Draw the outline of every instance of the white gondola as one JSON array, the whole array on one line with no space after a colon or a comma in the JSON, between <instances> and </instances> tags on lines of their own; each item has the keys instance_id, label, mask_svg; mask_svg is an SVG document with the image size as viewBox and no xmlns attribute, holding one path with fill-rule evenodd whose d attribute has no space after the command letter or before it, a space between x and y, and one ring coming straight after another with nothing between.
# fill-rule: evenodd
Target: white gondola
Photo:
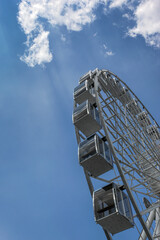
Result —
<instances>
[{"instance_id":1,"label":"white gondola","mask_svg":"<svg viewBox=\"0 0 160 240\"><path fill-rule=\"evenodd\" d=\"M96 70L90 71L88 72L81 77L79 81L79 83L80 85L83 81L88 80L91 85L93 83L93 79L92 79L95 74L96 74L98 69L94 69Z\"/></svg>"},{"instance_id":2,"label":"white gondola","mask_svg":"<svg viewBox=\"0 0 160 240\"><path fill-rule=\"evenodd\" d=\"M93 204L95 217L95 221L108 231L113 234L115 234L130 228L134 226L133 216L128 196L116 185L116 184L112 183L94 192L93 197Z\"/></svg>"},{"instance_id":3,"label":"white gondola","mask_svg":"<svg viewBox=\"0 0 160 240\"><path fill-rule=\"evenodd\" d=\"M101 129L101 125L100 121L99 114L96 108L87 100L88 101L86 101L75 108L72 117L73 123L78 129L79 130L87 137L91 136L92 135L96 132L100 130Z\"/></svg>"},{"instance_id":4,"label":"white gondola","mask_svg":"<svg viewBox=\"0 0 160 240\"><path fill-rule=\"evenodd\" d=\"M106 87L108 91L112 94L112 96L116 97L120 96L123 90L123 88L119 80L118 80L114 78L111 78L113 77L109 74L106 74L106 80L107 84Z\"/></svg>"},{"instance_id":5,"label":"white gondola","mask_svg":"<svg viewBox=\"0 0 160 240\"><path fill-rule=\"evenodd\" d=\"M147 129L147 133L150 137L151 139L155 141L160 139L160 133L157 127L158 126L153 125L151 127L150 125Z\"/></svg>"},{"instance_id":6,"label":"white gondola","mask_svg":"<svg viewBox=\"0 0 160 240\"><path fill-rule=\"evenodd\" d=\"M124 106L125 105L131 101L132 99L132 97L128 89L124 87L123 88L123 89L119 97L118 98L121 102Z\"/></svg>"},{"instance_id":7,"label":"white gondola","mask_svg":"<svg viewBox=\"0 0 160 240\"><path fill-rule=\"evenodd\" d=\"M134 99L131 101L126 105L128 110L134 115L136 115L140 113L142 111L139 105L137 100Z\"/></svg>"},{"instance_id":8,"label":"white gondola","mask_svg":"<svg viewBox=\"0 0 160 240\"><path fill-rule=\"evenodd\" d=\"M96 134L92 136L79 144L78 152L79 160L80 165L84 167L90 174L96 177L112 169L113 167L113 162L112 157L108 144L107 144Z\"/></svg>"},{"instance_id":9,"label":"white gondola","mask_svg":"<svg viewBox=\"0 0 160 240\"><path fill-rule=\"evenodd\" d=\"M94 87L90 85L88 80L85 80L74 89L74 101L79 104L83 103L85 101L88 99L90 103L94 104L96 100L95 99L95 92Z\"/></svg>"},{"instance_id":10,"label":"white gondola","mask_svg":"<svg viewBox=\"0 0 160 240\"><path fill-rule=\"evenodd\" d=\"M140 113L137 115L137 117L138 121L141 126L142 127L146 127L152 124L151 123L151 122L149 118L147 113L144 111Z\"/></svg>"}]
</instances>

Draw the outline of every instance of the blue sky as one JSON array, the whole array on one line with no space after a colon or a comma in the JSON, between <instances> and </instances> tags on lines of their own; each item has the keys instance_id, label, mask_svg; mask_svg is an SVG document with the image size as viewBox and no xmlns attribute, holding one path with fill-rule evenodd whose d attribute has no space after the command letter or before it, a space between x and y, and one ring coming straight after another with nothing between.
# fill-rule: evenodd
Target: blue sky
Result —
<instances>
[{"instance_id":1,"label":"blue sky","mask_svg":"<svg viewBox=\"0 0 160 240\"><path fill-rule=\"evenodd\" d=\"M41 0L32 1L0 0L0 71L1 75L0 86L0 124L1 128L0 143L0 239L7 240L46 240L54 239L58 240L105 239L104 233L99 226L94 223L92 203L82 169L78 163L76 140L72 123L73 91L77 84L80 77L87 72L96 68L103 69L109 69L125 81L141 100L158 122L160 117L159 105L160 101L160 19L157 13L160 9L160 2L156 0L151 5L151 0L139 1L116 0L114 1L82 0L83 6L79 6L77 1L68 1L67 8L65 0L55 1L51 0L46 2ZM135 240L134 230L117 235L113 239L128 239L126 235ZM77 13L78 9L82 10L83 14ZM28 47L25 43L28 37ZM57 4L56 9L53 3Z\"/></svg>"}]
</instances>

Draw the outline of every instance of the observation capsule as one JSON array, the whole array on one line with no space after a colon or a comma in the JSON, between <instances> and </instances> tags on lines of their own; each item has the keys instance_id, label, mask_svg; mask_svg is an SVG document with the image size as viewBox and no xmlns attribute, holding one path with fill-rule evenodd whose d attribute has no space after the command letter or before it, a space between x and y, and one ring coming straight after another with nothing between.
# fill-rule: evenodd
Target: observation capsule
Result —
<instances>
[{"instance_id":1,"label":"observation capsule","mask_svg":"<svg viewBox=\"0 0 160 240\"><path fill-rule=\"evenodd\" d=\"M128 89L124 87L123 88L123 89L120 95L119 97L118 95L118 98L121 102L124 106L125 105L131 101L132 99L132 98L131 94L130 94Z\"/></svg>"},{"instance_id":2,"label":"observation capsule","mask_svg":"<svg viewBox=\"0 0 160 240\"><path fill-rule=\"evenodd\" d=\"M96 132L100 130L102 128L101 125L101 124L98 111L97 111L96 107L87 100L74 109L72 117L73 121L73 123L78 129L79 130L87 137L91 136L92 135Z\"/></svg>"},{"instance_id":3,"label":"observation capsule","mask_svg":"<svg viewBox=\"0 0 160 240\"><path fill-rule=\"evenodd\" d=\"M113 167L113 161L112 157L111 152L107 143L106 143L96 134L95 134L79 144L78 152L79 160L80 165L84 167L84 169L85 169L90 172L90 174L96 177L112 169Z\"/></svg>"},{"instance_id":4,"label":"observation capsule","mask_svg":"<svg viewBox=\"0 0 160 240\"><path fill-rule=\"evenodd\" d=\"M86 80L84 81L77 86L74 90L74 101L79 104L80 104L87 100L87 98L89 102L93 104L96 102L95 97L95 91L93 86L89 84L89 80Z\"/></svg>"},{"instance_id":5,"label":"observation capsule","mask_svg":"<svg viewBox=\"0 0 160 240\"><path fill-rule=\"evenodd\" d=\"M126 194L114 183L112 183L94 192L93 197L93 204L95 217L95 221L108 231L113 234L115 234L130 228L134 226L133 216L130 203L127 194Z\"/></svg>"},{"instance_id":6,"label":"observation capsule","mask_svg":"<svg viewBox=\"0 0 160 240\"><path fill-rule=\"evenodd\" d=\"M115 97L116 97L120 96L123 90L123 88L119 80L114 79L116 78L111 78L113 77L109 74L106 74L106 80L107 84L106 87L109 92Z\"/></svg>"},{"instance_id":7,"label":"observation capsule","mask_svg":"<svg viewBox=\"0 0 160 240\"><path fill-rule=\"evenodd\" d=\"M140 113L142 111L139 105L137 100L135 99L134 99L131 101L126 105L128 110L134 115L136 115Z\"/></svg>"},{"instance_id":8,"label":"observation capsule","mask_svg":"<svg viewBox=\"0 0 160 240\"><path fill-rule=\"evenodd\" d=\"M137 115L137 117L138 121L141 127L146 127L150 125L151 123L150 118L149 120L148 114L144 111L140 113Z\"/></svg>"},{"instance_id":9,"label":"observation capsule","mask_svg":"<svg viewBox=\"0 0 160 240\"><path fill-rule=\"evenodd\" d=\"M150 125L147 129L147 133L150 137L152 140L157 141L155 140L160 140L160 133L157 127L158 126L153 125L151 127Z\"/></svg>"}]
</instances>

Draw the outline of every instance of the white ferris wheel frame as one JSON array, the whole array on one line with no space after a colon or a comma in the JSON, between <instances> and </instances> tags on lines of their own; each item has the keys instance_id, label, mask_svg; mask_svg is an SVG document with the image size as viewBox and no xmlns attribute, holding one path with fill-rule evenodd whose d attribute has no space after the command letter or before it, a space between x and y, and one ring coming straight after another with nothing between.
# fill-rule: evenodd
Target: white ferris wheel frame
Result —
<instances>
[{"instance_id":1,"label":"white ferris wheel frame","mask_svg":"<svg viewBox=\"0 0 160 240\"><path fill-rule=\"evenodd\" d=\"M156 184L160 184L160 148L157 149L160 143L160 140L155 139L151 139L149 135L147 135L145 128L138 122L136 114L132 114L121 101L117 98L117 94L113 87L110 91L107 85L107 76L110 76L122 84L136 101L142 110L147 114L152 125L157 127L158 131L160 129L159 125L139 99L125 83L115 74L108 70L101 70L95 69L94 71L90 71L79 80L83 81L88 78L93 80L95 93L96 104L99 114L103 130L99 132L100 136L106 139L111 150L114 160L114 164L116 167L115 176L110 179L95 177L88 173L88 171L84 169L84 171L91 195L93 197L94 188L93 186L92 179L96 179L103 182L110 183L113 181L123 184L128 194L134 210L134 218L139 220L142 228L138 230L139 234L139 240L143 240L147 239L151 240L155 239L160 240L160 194L156 188L152 189ZM144 196L149 198L151 202L147 209L145 205L137 201ZM78 145L85 138L81 132L75 127L75 129ZM149 164L154 174L152 175L148 170L144 170L140 164L145 161L145 164ZM108 240L112 239L111 235L108 231L103 229ZM156 222L152 234L150 229L155 218ZM74 108L77 104L74 100ZM145 215L146 220L143 219Z\"/></svg>"}]
</instances>

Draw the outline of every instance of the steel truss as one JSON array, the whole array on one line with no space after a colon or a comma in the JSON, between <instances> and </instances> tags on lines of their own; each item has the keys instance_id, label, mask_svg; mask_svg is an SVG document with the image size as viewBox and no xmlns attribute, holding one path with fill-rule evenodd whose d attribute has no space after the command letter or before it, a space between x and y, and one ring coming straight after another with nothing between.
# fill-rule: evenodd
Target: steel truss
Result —
<instances>
[{"instance_id":1,"label":"steel truss","mask_svg":"<svg viewBox=\"0 0 160 240\"><path fill-rule=\"evenodd\" d=\"M96 107L99 113L102 126L102 129L98 131L100 137L107 140L114 159L114 168L111 174L104 174L103 177L96 177L92 175L86 170L84 168L84 171L91 195L93 198L94 186L96 180L105 183L109 183L114 182L125 188L132 204L133 212L135 223L135 228L138 232L138 240L153 239L160 240L160 142L159 125L142 103L126 84L117 76L108 70L99 70L97 69L88 73L80 79L81 83L85 79L91 79L93 82L95 93L96 103ZM86 138L76 127L76 135L78 144ZM112 238L110 233L104 229L107 239L111 240ZM146 207L145 198L149 202L149 206ZM118 85L112 85L113 80ZM74 108L78 105L74 102Z\"/></svg>"}]
</instances>

